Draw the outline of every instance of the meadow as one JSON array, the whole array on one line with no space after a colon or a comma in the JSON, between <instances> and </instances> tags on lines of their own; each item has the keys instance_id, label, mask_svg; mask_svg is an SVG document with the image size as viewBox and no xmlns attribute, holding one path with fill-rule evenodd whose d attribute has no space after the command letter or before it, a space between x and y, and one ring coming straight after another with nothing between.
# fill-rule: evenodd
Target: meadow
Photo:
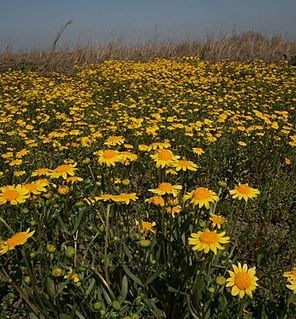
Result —
<instances>
[{"instance_id":1,"label":"meadow","mask_svg":"<svg viewBox=\"0 0 296 319\"><path fill-rule=\"evenodd\" d=\"M296 155L296 68L285 60L276 64L256 60L244 62L226 60L212 63L193 57L143 61L125 61L111 60L88 66L74 66L70 73L58 72L43 73L28 69L5 68L0 75L0 318L61 319L80 318L169 319L296 318Z\"/></svg>"}]
</instances>

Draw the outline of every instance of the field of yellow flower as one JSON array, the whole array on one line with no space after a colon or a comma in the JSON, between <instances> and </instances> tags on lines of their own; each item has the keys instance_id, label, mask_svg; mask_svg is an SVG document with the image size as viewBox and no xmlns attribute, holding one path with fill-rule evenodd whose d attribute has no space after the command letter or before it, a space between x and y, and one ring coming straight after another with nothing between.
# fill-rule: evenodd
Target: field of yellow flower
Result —
<instances>
[{"instance_id":1,"label":"field of yellow flower","mask_svg":"<svg viewBox=\"0 0 296 319\"><path fill-rule=\"evenodd\" d=\"M116 318L133 319L246 318L295 318L296 314L296 126L296 68L285 63L279 65L267 64L259 61L242 64L229 61L212 64L193 58L184 58L176 60L155 60L147 63L112 61L77 69L70 75L55 73L44 75L37 72L12 70L0 72L0 318L61 319Z\"/></svg>"}]
</instances>

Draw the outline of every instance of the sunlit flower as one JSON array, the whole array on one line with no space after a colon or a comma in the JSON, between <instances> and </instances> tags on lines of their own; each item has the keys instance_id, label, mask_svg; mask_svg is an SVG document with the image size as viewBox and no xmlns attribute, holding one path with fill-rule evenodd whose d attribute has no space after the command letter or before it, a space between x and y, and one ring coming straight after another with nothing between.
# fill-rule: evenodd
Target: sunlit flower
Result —
<instances>
[{"instance_id":1,"label":"sunlit flower","mask_svg":"<svg viewBox=\"0 0 296 319\"><path fill-rule=\"evenodd\" d=\"M75 163L73 164L64 164L59 166L54 169L49 173L50 177L55 178L63 177L61 178L66 179L67 179L68 175L73 176L75 175L75 170L78 170L75 168L77 164Z\"/></svg>"},{"instance_id":2,"label":"sunlit flower","mask_svg":"<svg viewBox=\"0 0 296 319\"><path fill-rule=\"evenodd\" d=\"M67 178L66 181L66 182L70 182L72 184L74 183L83 181L83 178L76 176L71 176Z\"/></svg>"},{"instance_id":3,"label":"sunlit flower","mask_svg":"<svg viewBox=\"0 0 296 319\"><path fill-rule=\"evenodd\" d=\"M24 203L29 196L29 194L28 190L21 185L16 185L18 186L11 185L13 186L5 186L0 188L1 193L0 194L0 205L8 202L12 205L16 205L19 204Z\"/></svg>"},{"instance_id":4,"label":"sunlit flower","mask_svg":"<svg viewBox=\"0 0 296 319\"><path fill-rule=\"evenodd\" d=\"M190 238L189 239L189 244L193 246L193 250L203 251L207 254L211 249L216 255L217 253L217 248L218 250L222 250L225 248L221 246L221 244L225 244L229 242L230 238L226 236L224 238L225 232L218 233L214 231L213 231L208 230L208 229L204 231L200 231L196 233L192 233Z\"/></svg>"},{"instance_id":5,"label":"sunlit flower","mask_svg":"<svg viewBox=\"0 0 296 319\"><path fill-rule=\"evenodd\" d=\"M38 168L40 169L35 169L37 170L33 171L31 175L33 176L37 176L48 175L50 173L50 169L46 168Z\"/></svg>"},{"instance_id":6,"label":"sunlit flower","mask_svg":"<svg viewBox=\"0 0 296 319\"><path fill-rule=\"evenodd\" d=\"M284 272L283 276L287 278L288 285L287 283L286 287L289 289L293 291L293 293L296 293L296 267L293 267L291 271L285 272Z\"/></svg>"},{"instance_id":7,"label":"sunlit flower","mask_svg":"<svg viewBox=\"0 0 296 319\"><path fill-rule=\"evenodd\" d=\"M124 143L125 139L123 136L111 136L103 143L108 146L113 146L120 145Z\"/></svg>"},{"instance_id":8,"label":"sunlit flower","mask_svg":"<svg viewBox=\"0 0 296 319\"><path fill-rule=\"evenodd\" d=\"M166 205L165 204L165 203L164 199L160 196L155 195L155 196L149 198L144 201L150 203L151 203L157 206L157 205L162 206Z\"/></svg>"},{"instance_id":9,"label":"sunlit flower","mask_svg":"<svg viewBox=\"0 0 296 319\"><path fill-rule=\"evenodd\" d=\"M45 179L41 179L30 183L24 184L23 187L28 190L29 193L32 194L38 195L39 194L42 192L46 192L47 190L45 187L49 185L49 182Z\"/></svg>"},{"instance_id":10,"label":"sunlit flower","mask_svg":"<svg viewBox=\"0 0 296 319\"><path fill-rule=\"evenodd\" d=\"M199 187L194 190L188 193L183 197L184 201L191 199L191 201L190 201L193 205L194 206L198 205L199 207L200 208L204 206L209 209L210 207L210 203L213 203L219 200L219 198L216 194L216 193L204 187Z\"/></svg>"},{"instance_id":11,"label":"sunlit flower","mask_svg":"<svg viewBox=\"0 0 296 319\"><path fill-rule=\"evenodd\" d=\"M191 161L185 160L187 159L181 159L183 160L178 160L173 163L173 165L177 171L181 171L179 170L185 171L187 170L196 171L198 167L196 164Z\"/></svg>"},{"instance_id":12,"label":"sunlit flower","mask_svg":"<svg viewBox=\"0 0 296 319\"><path fill-rule=\"evenodd\" d=\"M144 234L145 237L148 233L149 232L155 233L155 230L153 228L156 224L155 222L151 222L140 220L140 222L136 220L136 224L139 228Z\"/></svg>"},{"instance_id":13,"label":"sunlit flower","mask_svg":"<svg viewBox=\"0 0 296 319\"><path fill-rule=\"evenodd\" d=\"M114 166L116 163L121 161L122 159L122 158L119 152L115 150L101 150L96 152L96 154L99 156L98 161L99 164L105 164L108 166Z\"/></svg>"},{"instance_id":14,"label":"sunlit flower","mask_svg":"<svg viewBox=\"0 0 296 319\"><path fill-rule=\"evenodd\" d=\"M180 156L175 156L172 152L172 151L165 149L160 149L153 155L151 155L151 157L156 163L156 167L159 168L164 168L165 166L169 166L173 164L179 157Z\"/></svg>"},{"instance_id":15,"label":"sunlit flower","mask_svg":"<svg viewBox=\"0 0 296 319\"><path fill-rule=\"evenodd\" d=\"M4 242L2 242L0 253L1 255L9 251L14 250L16 246L23 245L25 244L30 237L32 237L35 231L34 230L30 232L30 228L29 230L28 228L26 232L21 232L17 233Z\"/></svg>"},{"instance_id":16,"label":"sunlit flower","mask_svg":"<svg viewBox=\"0 0 296 319\"><path fill-rule=\"evenodd\" d=\"M212 224L213 227L217 227L219 230L224 223L225 221L225 219L223 216L214 214L213 214L212 213L209 219L211 220Z\"/></svg>"},{"instance_id":17,"label":"sunlit flower","mask_svg":"<svg viewBox=\"0 0 296 319\"><path fill-rule=\"evenodd\" d=\"M234 271L228 271L228 272L230 276L227 280L226 288L227 287L232 287L231 292L232 296L239 296L239 298L243 298L245 294L246 294L252 298L252 294L258 285L257 282L258 278L254 275L256 274L255 267L251 268L248 269L247 265L245 263L242 267L241 263L238 263L238 266L234 265L232 266Z\"/></svg>"},{"instance_id":18,"label":"sunlit flower","mask_svg":"<svg viewBox=\"0 0 296 319\"><path fill-rule=\"evenodd\" d=\"M232 195L232 198L238 198L239 200L243 199L246 201L250 198L256 198L258 194L260 194L259 190L254 188L252 188L246 184L240 184L236 186L235 187L233 190L230 190L230 194Z\"/></svg>"},{"instance_id":19,"label":"sunlit flower","mask_svg":"<svg viewBox=\"0 0 296 319\"><path fill-rule=\"evenodd\" d=\"M192 149L193 153L198 154L196 155L201 155L205 152L204 151L202 148L198 147Z\"/></svg>"},{"instance_id":20,"label":"sunlit flower","mask_svg":"<svg viewBox=\"0 0 296 319\"><path fill-rule=\"evenodd\" d=\"M176 197L181 189L182 189L182 186L180 185L172 185L171 183L163 182L164 183L160 183L158 188L154 189L150 189L148 190L158 195L172 194L172 195Z\"/></svg>"}]
</instances>

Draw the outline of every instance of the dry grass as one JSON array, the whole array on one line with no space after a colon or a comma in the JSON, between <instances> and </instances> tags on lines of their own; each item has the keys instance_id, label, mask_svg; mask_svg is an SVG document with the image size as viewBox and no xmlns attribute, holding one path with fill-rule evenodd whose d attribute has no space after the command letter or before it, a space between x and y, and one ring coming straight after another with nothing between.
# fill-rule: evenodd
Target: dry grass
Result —
<instances>
[{"instance_id":1,"label":"dry grass","mask_svg":"<svg viewBox=\"0 0 296 319\"><path fill-rule=\"evenodd\" d=\"M111 42L105 45L96 44L90 45L84 47L78 46L72 50L66 49L57 51L53 46L47 50L34 50L26 52L13 53L8 49L0 53L0 71L10 68L16 68L31 69L43 71L52 71L71 72L74 65L86 65L99 63L103 61L116 59L125 60L148 61L157 58L171 58L173 59L186 56L192 56L199 57L208 61L213 62L226 59L235 61L246 62L256 59L262 60L268 63L278 63L282 61L295 59L296 53L296 40L288 40L280 36L268 38L256 32L246 32L239 35L228 36L224 35L217 38L209 36L203 41L172 42L166 41L156 43L152 41L142 44L132 44L126 47L119 42Z\"/></svg>"}]
</instances>

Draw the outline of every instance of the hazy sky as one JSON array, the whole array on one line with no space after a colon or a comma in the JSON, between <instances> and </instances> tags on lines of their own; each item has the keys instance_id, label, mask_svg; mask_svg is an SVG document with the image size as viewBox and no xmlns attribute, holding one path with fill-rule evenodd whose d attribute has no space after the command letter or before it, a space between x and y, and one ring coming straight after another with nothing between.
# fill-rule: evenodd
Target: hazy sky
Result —
<instances>
[{"instance_id":1,"label":"hazy sky","mask_svg":"<svg viewBox=\"0 0 296 319\"><path fill-rule=\"evenodd\" d=\"M112 40L120 40L126 43L137 41L142 42L149 40L154 40L156 34L158 40L202 39L209 33L221 33L231 34L234 29L237 33L248 30L259 31L266 35L282 35L291 38L296 38L296 0L144 0L0 0L0 51L11 43L13 50L39 48L46 48L52 43L61 26L71 19L72 23L66 30L59 44L61 46L71 46L83 42L104 42Z\"/></svg>"}]
</instances>

